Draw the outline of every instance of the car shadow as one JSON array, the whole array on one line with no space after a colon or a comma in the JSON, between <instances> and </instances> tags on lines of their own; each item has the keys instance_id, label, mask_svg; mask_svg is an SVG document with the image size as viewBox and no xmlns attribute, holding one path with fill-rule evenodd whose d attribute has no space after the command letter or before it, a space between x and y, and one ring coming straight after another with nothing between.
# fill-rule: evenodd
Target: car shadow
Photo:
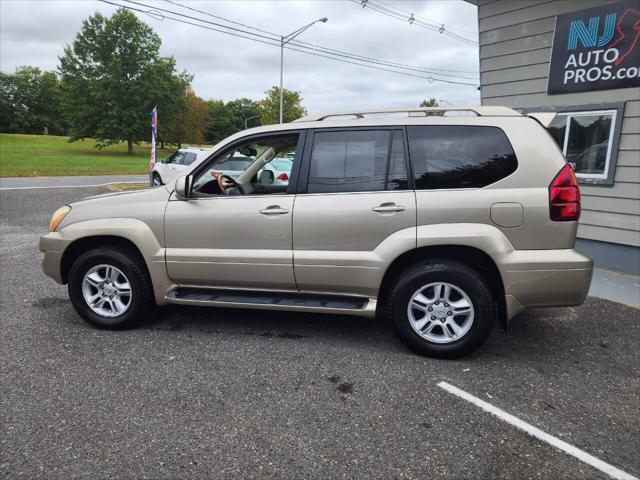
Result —
<instances>
[{"instance_id":1,"label":"car shadow","mask_svg":"<svg viewBox=\"0 0 640 480\"><path fill-rule=\"evenodd\" d=\"M402 351L404 347L394 336L390 322L381 318L370 319L356 316L277 311L170 305L156 310L155 314L139 324L138 328L162 331L205 334L251 336L289 340L310 339L332 342L338 340L343 343L381 346Z\"/></svg>"},{"instance_id":2,"label":"car shadow","mask_svg":"<svg viewBox=\"0 0 640 480\"><path fill-rule=\"evenodd\" d=\"M377 317L373 319L352 316L293 312L170 305L156 310L154 314L140 324L137 328L193 334L251 336L289 340L305 339L331 344L337 341L355 348L391 351L415 355L395 336L391 322L387 318ZM497 355L505 360L514 359L525 361L527 356L540 359L554 342L557 333L550 326L566 309L526 312L515 319L509 336L497 323L487 342L476 351L464 358L469 359L483 359L494 360ZM546 345L541 352L540 345Z\"/></svg>"},{"instance_id":3,"label":"car shadow","mask_svg":"<svg viewBox=\"0 0 640 480\"><path fill-rule=\"evenodd\" d=\"M590 297L582 307L534 309L525 312L513 319L508 336L497 324L487 342L477 350L466 356L464 360L484 362L494 362L496 358L514 365L539 364L552 361L575 362L594 353L612 355L616 352L632 351L639 335L638 323L629 324L629 320L638 310L605 300ZM338 344L361 350L390 351L414 356L395 336L390 320L380 317L373 319L354 316L260 310L170 305L156 309L133 329L176 333L189 335L242 336L287 341L297 340L331 345ZM30 307L39 311L41 318L51 321L53 312L57 312L58 321L63 320L67 328L77 328L83 325L88 329L94 329L81 320L66 299L49 297L32 300ZM607 328L604 329L599 311L607 313ZM101 334L110 335L111 331L103 330Z\"/></svg>"}]
</instances>

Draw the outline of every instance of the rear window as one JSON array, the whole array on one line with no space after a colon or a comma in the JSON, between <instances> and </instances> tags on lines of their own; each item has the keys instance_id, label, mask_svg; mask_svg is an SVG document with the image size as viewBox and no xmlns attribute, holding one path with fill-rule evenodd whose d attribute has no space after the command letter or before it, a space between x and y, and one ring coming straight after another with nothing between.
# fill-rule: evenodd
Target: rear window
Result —
<instances>
[{"instance_id":1,"label":"rear window","mask_svg":"<svg viewBox=\"0 0 640 480\"><path fill-rule=\"evenodd\" d=\"M190 165L195 161L197 157L195 153L193 153L189 152L188 154L187 152L183 158L182 164L187 166Z\"/></svg>"},{"instance_id":2,"label":"rear window","mask_svg":"<svg viewBox=\"0 0 640 480\"><path fill-rule=\"evenodd\" d=\"M471 126L409 126L408 132L410 151L414 169L417 189L481 188L508 176L517 169L517 158L504 132L497 127Z\"/></svg>"}]
</instances>

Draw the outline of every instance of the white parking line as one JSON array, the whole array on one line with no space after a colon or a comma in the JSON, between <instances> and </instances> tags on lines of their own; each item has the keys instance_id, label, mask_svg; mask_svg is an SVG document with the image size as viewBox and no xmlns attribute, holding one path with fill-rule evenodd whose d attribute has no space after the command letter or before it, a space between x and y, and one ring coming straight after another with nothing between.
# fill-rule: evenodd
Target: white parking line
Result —
<instances>
[{"instance_id":1,"label":"white parking line","mask_svg":"<svg viewBox=\"0 0 640 480\"><path fill-rule=\"evenodd\" d=\"M530 435L551 445L605 473L614 479L625 480L638 480L638 478L619 469L557 438L531 425L499 408L492 405L444 381L437 384L440 388L469 402L494 415Z\"/></svg>"},{"instance_id":2,"label":"white parking line","mask_svg":"<svg viewBox=\"0 0 640 480\"><path fill-rule=\"evenodd\" d=\"M62 188L77 188L98 187L112 185L117 184L128 183L145 184L149 182L145 181L118 181L116 182L110 182L98 184L90 185L65 185L43 186L38 186L16 187L0 187L0 191L9 190L41 189Z\"/></svg>"}]
</instances>

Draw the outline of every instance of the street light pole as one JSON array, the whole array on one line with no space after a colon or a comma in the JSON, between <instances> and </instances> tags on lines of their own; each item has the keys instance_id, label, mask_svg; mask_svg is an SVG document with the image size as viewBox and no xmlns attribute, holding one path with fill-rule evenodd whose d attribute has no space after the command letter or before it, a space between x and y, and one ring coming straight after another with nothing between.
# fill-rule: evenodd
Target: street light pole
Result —
<instances>
[{"instance_id":1,"label":"street light pole","mask_svg":"<svg viewBox=\"0 0 640 480\"><path fill-rule=\"evenodd\" d=\"M279 123L282 124L283 122L283 69L284 47L285 43L284 42L284 38L285 37L281 36L281 47L280 70L280 87L279 110Z\"/></svg>"},{"instance_id":2,"label":"street light pole","mask_svg":"<svg viewBox=\"0 0 640 480\"><path fill-rule=\"evenodd\" d=\"M253 116L245 118L245 130L248 129L248 121L252 120L252 119L260 117L258 116L260 115L256 115L254 116Z\"/></svg>"},{"instance_id":3,"label":"street light pole","mask_svg":"<svg viewBox=\"0 0 640 480\"><path fill-rule=\"evenodd\" d=\"M279 37L281 41L280 76L280 94L279 117L279 123L282 124L283 122L283 70L284 48L285 45L299 35L316 23L320 22L325 23L329 20L325 17L314 21L295 31L288 35Z\"/></svg>"}]
</instances>

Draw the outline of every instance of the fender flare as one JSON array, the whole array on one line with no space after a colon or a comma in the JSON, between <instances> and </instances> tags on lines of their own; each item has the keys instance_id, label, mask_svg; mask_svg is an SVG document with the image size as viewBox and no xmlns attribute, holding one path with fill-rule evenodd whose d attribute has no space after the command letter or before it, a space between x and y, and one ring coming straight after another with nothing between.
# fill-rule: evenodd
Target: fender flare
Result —
<instances>
[{"instance_id":1,"label":"fender flare","mask_svg":"<svg viewBox=\"0 0 640 480\"><path fill-rule=\"evenodd\" d=\"M147 267L157 299L161 291L163 297L167 287L173 284L168 277L166 268L165 255L165 250L149 226L141 220L129 218L105 218L103 219L84 220L67 225L57 232L59 239L64 246L61 250L62 257L76 241L96 237L115 237L127 240L137 248Z\"/></svg>"}]
</instances>

